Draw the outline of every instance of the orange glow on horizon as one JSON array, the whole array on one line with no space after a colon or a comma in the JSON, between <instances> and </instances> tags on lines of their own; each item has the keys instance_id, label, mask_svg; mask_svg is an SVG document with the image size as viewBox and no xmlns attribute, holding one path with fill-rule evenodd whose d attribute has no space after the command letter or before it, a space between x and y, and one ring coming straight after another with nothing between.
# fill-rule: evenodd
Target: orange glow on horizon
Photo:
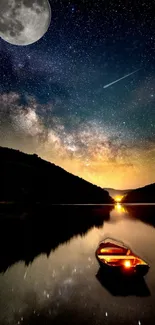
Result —
<instances>
[{"instance_id":1,"label":"orange glow on horizon","mask_svg":"<svg viewBox=\"0 0 155 325\"><path fill-rule=\"evenodd\" d=\"M147 162L142 164L143 156L147 151L140 153L140 164L136 159L136 163L132 156L136 157L136 152L132 151L130 156L132 164L132 166L125 165L125 163L120 166L119 161L115 163L108 161L106 157L102 161L96 157L91 159L89 165L85 163L80 155L76 157L73 151L72 158L66 154L63 148L59 144L58 140L54 142L54 146L51 146L50 143L45 143L43 147L43 145L37 146L37 140L35 139L31 142L27 138L23 140L21 137L17 138L12 137L9 143L6 141L1 141L1 146L13 148L29 154L37 153L39 157L52 163L81 178L85 180L102 188L116 188L120 190L132 189L144 186L152 182L152 175L155 175L155 166L154 162L155 156L155 151L148 154L153 158L149 161L149 165ZM115 200L115 196L114 198L115 202L119 202ZM126 178L125 175L129 175Z\"/></svg>"},{"instance_id":2,"label":"orange glow on horizon","mask_svg":"<svg viewBox=\"0 0 155 325\"><path fill-rule=\"evenodd\" d=\"M115 201L119 203L120 202L122 201L123 197L124 196L116 196L115 199Z\"/></svg>"}]
</instances>

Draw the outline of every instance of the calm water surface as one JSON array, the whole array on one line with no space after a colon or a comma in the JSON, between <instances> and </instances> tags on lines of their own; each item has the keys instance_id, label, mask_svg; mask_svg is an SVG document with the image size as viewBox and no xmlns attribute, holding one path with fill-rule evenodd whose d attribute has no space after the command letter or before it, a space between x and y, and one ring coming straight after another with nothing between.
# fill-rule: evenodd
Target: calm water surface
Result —
<instances>
[{"instance_id":1,"label":"calm water surface","mask_svg":"<svg viewBox=\"0 0 155 325\"><path fill-rule=\"evenodd\" d=\"M65 208L50 210L39 214L32 211L25 212L20 211L12 213L3 211L0 216L0 237L0 255L1 259L0 268L0 324L31 324L118 324L136 324L140 325L147 324L155 324L155 206L124 206L118 205L108 208L104 206L84 208ZM102 283L98 277L99 266L95 256L95 251L98 244L106 235L122 241L129 245L133 250L150 263L151 267L144 281L137 285L131 283L128 287L111 286L105 279Z\"/></svg>"}]
</instances>

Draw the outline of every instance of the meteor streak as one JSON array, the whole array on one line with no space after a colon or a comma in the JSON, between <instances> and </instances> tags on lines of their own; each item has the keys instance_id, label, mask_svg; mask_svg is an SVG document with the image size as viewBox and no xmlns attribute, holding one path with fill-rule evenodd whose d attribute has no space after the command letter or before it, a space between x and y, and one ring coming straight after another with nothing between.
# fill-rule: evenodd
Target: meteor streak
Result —
<instances>
[{"instance_id":1,"label":"meteor streak","mask_svg":"<svg viewBox=\"0 0 155 325\"><path fill-rule=\"evenodd\" d=\"M104 89L107 88L112 85L122 80L123 79L124 79L137 72L142 69L139 69L135 71L122 77L122 78L116 80L108 84L103 87Z\"/></svg>"}]
</instances>

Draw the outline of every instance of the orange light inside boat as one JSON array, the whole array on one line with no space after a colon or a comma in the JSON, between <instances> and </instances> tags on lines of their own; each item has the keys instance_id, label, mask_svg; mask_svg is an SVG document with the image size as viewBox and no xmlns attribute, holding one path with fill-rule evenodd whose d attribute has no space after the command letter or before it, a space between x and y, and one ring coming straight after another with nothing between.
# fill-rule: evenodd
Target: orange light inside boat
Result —
<instances>
[{"instance_id":1,"label":"orange light inside boat","mask_svg":"<svg viewBox=\"0 0 155 325\"><path fill-rule=\"evenodd\" d=\"M126 260L124 263L125 268L127 268L127 269L131 267L131 264L130 260Z\"/></svg>"}]
</instances>

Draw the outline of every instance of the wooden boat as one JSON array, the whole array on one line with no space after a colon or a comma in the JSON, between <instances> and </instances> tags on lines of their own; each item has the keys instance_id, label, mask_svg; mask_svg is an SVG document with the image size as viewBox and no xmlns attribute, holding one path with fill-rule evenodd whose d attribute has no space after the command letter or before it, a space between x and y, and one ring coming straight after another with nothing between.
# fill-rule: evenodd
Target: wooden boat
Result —
<instances>
[{"instance_id":1,"label":"wooden boat","mask_svg":"<svg viewBox=\"0 0 155 325\"><path fill-rule=\"evenodd\" d=\"M102 268L108 271L116 271L120 272L124 274L133 275L133 274L142 275L142 276L146 275L150 267L147 262L142 259L134 254L131 250L122 243L110 238L107 238L101 242L98 247L96 251L96 257L101 267Z\"/></svg>"}]
</instances>

